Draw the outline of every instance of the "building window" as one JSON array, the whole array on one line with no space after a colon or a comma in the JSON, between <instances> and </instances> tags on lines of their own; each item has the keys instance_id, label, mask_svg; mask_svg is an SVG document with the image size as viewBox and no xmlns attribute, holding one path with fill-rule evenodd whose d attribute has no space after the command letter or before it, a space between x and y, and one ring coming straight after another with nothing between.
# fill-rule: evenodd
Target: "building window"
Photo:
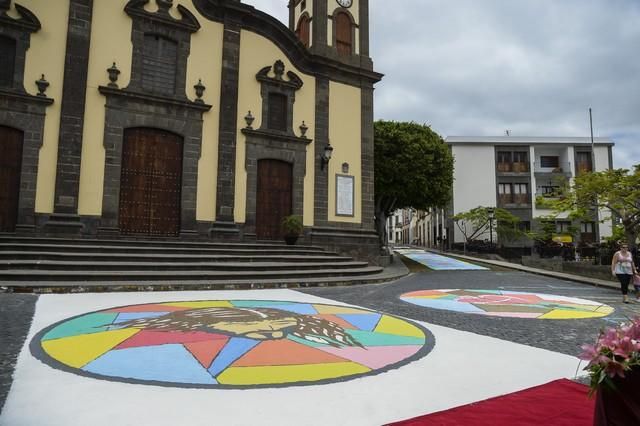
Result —
<instances>
[{"instance_id":1,"label":"building window","mask_svg":"<svg viewBox=\"0 0 640 426\"><path fill-rule=\"evenodd\" d=\"M561 233L568 233L570 232L571 222L569 221L557 221L556 224L556 232Z\"/></svg>"},{"instance_id":2,"label":"building window","mask_svg":"<svg viewBox=\"0 0 640 426\"><path fill-rule=\"evenodd\" d=\"M173 40L152 34L145 34L143 47L142 86L145 91L168 95L174 95L176 83L177 50L177 43Z\"/></svg>"},{"instance_id":3,"label":"building window","mask_svg":"<svg viewBox=\"0 0 640 426\"><path fill-rule=\"evenodd\" d=\"M551 197L556 196L559 192L559 186L555 186L543 185L544 186L540 186L540 192L543 197Z\"/></svg>"},{"instance_id":4,"label":"building window","mask_svg":"<svg viewBox=\"0 0 640 426\"><path fill-rule=\"evenodd\" d=\"M15 68L16 46L16 41L13 39L8 37L0 36L0 57L3 58L0 62L0 87L13 87Z\"/></svg>"},{"instance_id":5,"label":"building window","mask_svg":"<svg viewBox=\"0 0 640 426\"><path fill-rule=\"evenodd\" d=\"M513 190L514 194L519 195L524 195L528 194L528 184L526 183L516 183L514 184L513 185Z\"/></svg>"},{"instance_id":6,"label":"building window","mask_svg":"<svg viewBox=\"0 0 640 426\"><path fill-rule=\"evenodd\" d=\"M540 159L540 166L544 168L558 168L559 166L559 157L557 156L541 156Z\"/></svg>"},{"instance_id":7,"label":"building window","mask_svg":"<svg viewBox=\"0 0 640 426\"><path fill-rule=\"evenodd\" d=\"M346 12L338 12L334 17L334 24L336 27L336 45L339 55L344 56L348 56L352 54L352 31L351 20Z\"/></svg>"},{"instance_id":8,"label":"building window","mask_svg":"<svg viewBox=\"0 0 640 426\"><path fill-rule=\"evenodd\" d=\"M592 157L591 152L576 152L576 169L577 174L588 172L590 172L593 170L592 165Z\"/></svg>"},{"instance_id":9,"label":"building window","mask_svg":"<svg viewBox=\"0 0 640 426\"><path fill-rule=\"evenodd\" d=\"M581 225L581 233L593 233L594 231L594 223L592 222L582 222Z\"/></svg>"},{"instance_id":10,"label":"building window","mask_svg":"<svg viewBox=\"0 0 640 426\"><path fill-rule=\"evenodd\" d=\"M522 232L529 232L531 229L531 223L528 221L521 221L517 223L517 229Z\"/></svg>"},{"instance_id":11,"label":"building window","mask_svg":"<svg viewBox=\"0 0 640 426\"><path fill-rule=\"evenodd\" d=\"M301 11L307 10L306 9L306 0L302 0L301 5Z\"/></svg>"},{"instance_id":12,"label":"building window","mask_svg":"<svg viewBox=\"0 0 640 426\"><path fill-rule=\"evenodd\" d=\"M310 21L309 17L305 14L299 20L298 25L296 31L297 36L304 46L308 48L310 45Z\"/></svg>"},{"instance_id":13,"label":"building window","mask_svg":"<svg viewBox=\"0 0 640 426\"><path fill-rule=\"evenodd\" d=\"M518 151L520 152L513 152L513 162L516 163L526 163L527 161L527 152L523 151Z\"/></svg>"},{"instance_id":14,"label":"building window","mask_svg":"<svg viewBox=\"0 0 640 426\"><path fill-rule=\"evenodd\" d=\"M510 195L511 193L511 184L509 183L499 183L498 186L498 193L501 195Z\"/></svg>"},{"instance_id":15,"label":"building window","mask_svg":"<svg viewBox=\"0 0 640 426\"><path fill-rule=\"evenodd\" d=\"M286 131L287 115L287 97L284 95L276 93L269 93L268 98L268 118L267 127L272 130Z\"/></svg>"}]
</instances>

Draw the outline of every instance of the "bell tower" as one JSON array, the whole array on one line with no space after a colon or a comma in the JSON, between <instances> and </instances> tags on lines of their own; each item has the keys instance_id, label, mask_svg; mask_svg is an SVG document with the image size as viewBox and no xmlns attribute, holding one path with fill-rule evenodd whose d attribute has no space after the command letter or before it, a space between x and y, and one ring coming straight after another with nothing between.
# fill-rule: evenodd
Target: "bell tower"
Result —
<instances>
[{"instance_id":1,"label":"bell tower","mask_svg":"<svg viewBox=\"0 0 640 426\"><path fill-rule=\"evenodd\" d=\"M294 31L303 44L315 54L331 57L342 61L352 63L356 60L369 57L369 0L289 0L289 28Z\"/></svg>"}]
</instances>

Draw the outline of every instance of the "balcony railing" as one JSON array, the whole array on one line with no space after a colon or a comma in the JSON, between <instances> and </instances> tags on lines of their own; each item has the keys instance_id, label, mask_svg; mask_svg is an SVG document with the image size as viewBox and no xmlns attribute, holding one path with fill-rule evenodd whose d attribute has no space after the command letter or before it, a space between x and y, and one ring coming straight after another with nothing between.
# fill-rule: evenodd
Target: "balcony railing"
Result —
<instances>
[{"instance_id":1,"label":"balcony railing","mask_svg":"<svg viewBox=\"0 0 640 426\"><path fill-rule=\"evenodd\" d=\"M531 194L498 194L498 206L504 207L509 206L531 206Z\"/></svg>"},{"instance_id":2,"label":"balcony railing","mask_svg":"<svg viewBox=\"0 0 640 426\"><path fill-rule=\"evenodd\" d=\"M534 173L551 174L560 174L571 175L571 163L567 162L563 162L559 163L557 167L543 167L540 162L534 162Z\"/></svg>"},{"instance_id":3,"label":"balcony railing","mask_svg":"<svg viewBox=\"0 0 640 426\"><path fill-rule=\"evenodd\" d=\"M501 173L525 173L529 172L530 168L529 167L529 163L525 162L512 162L514 163L506 162L498 162L497 165L497 171Z\"/></svg>"}]
</instances>

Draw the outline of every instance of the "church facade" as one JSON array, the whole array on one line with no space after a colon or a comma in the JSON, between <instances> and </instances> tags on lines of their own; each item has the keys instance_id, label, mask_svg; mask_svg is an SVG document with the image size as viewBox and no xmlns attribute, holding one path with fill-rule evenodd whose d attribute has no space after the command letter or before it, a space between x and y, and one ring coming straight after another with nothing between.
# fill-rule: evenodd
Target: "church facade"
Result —
<instances>
[{"instance_id":1,"label":"church facade","mask_svg":"<svg viewBox=\"0 0 640 426\"><path fill-rule=\"evenodd\" d=\"M368 0L289 0L289 27L260 11L237 0L0 0L0 161L0 232L22 235L49 235L94 238L206 239L232 241L282 240L281 219L289 215L301 215L305 229L302 241L373 261L378 255L374 224L373 159L373 85L383 77L374 71L369 54Z\"/></svg>"}]
</instances>

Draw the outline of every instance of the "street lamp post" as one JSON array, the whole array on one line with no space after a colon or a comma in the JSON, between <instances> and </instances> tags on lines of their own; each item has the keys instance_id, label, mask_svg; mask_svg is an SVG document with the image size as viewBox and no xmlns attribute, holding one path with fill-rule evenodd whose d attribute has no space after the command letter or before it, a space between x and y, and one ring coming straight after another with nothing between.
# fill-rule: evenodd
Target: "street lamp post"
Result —
<instances>
[{"instance_id":1,"label":"street lamp post","mask_svg":"<svg viewBox=\"0 0 640 426\"><path fill-rule=\"evenodd\" d=\"M493 249L493 218L494 220L495 210L492 208L487 208L488 220L489 220L490 240L490 249Z\"/></svg>"}]
</instances>

